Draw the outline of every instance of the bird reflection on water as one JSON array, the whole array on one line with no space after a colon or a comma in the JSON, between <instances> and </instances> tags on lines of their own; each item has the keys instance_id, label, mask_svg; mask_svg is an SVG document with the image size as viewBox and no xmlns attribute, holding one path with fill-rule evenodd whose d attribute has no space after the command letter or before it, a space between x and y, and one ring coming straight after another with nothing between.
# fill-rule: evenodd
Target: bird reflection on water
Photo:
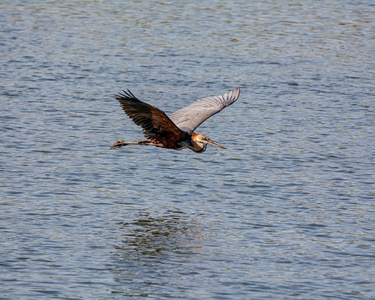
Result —
<instances>
[{"instance_id":1,"label":"bird reflection on water","mask_svg":"<svg viewBox=\"0 0 375 300\"><path fill-rule=\"evenodd\" d=\"M132 250L139 254L150 254L150 251L159 252L174 252L189 248L196 248L198 245L191 245L191 240L199 236L196 223L182 212L178 210L176 211L169 211L165 214L159 217L152 217L148 215L143 216L131 223L122 223L126 232L122 247L117 248L127 251Z\"/></svg>"},{"instance_id":2,"label":"bird reflection on water","mask_svg":"<svg viewBox=\"0 0 375 300\"><path fill-rule=\"evenodd\" d=\"M117 290L113 293L118 293L124 296L144 296L157 295L162 293L164 287L178 286L180 277L194 269L194 262L200 255L200 248L201 238L199 225L186 214L178 210L171 210L160 216L156 217L145 214L132 222L119 224L125 232L123 240L115 246L116 251L113 254L114 266L112 270L117 282L120 282L123 289L116 288ZM182 267L181 260L186 262Z\"/></svg>"},{"instance_id":3,"label":"bird reflection on water","mask_svg":"<svg viewBox=\"0 0 375 300\"><path fill-rule=\"evenodd\" d=\"M201 98L190 105L179 110L174 113L169 117L161 110L139 100L129 91L124 91L116 96L126 114L138 125L142 127L146 138L136 142L131 142L117 141L110 149L118 148L123 146L132 145L154 145L158 147L180 150L187 148L195 152L200 153L204 152L208 144L224 149L226 148L202 134L193 131L203 122L210 117L236 101L240 94L240 88L237 87L232 91L220 96L216 96Z\"/></svg>"}]
</instances>

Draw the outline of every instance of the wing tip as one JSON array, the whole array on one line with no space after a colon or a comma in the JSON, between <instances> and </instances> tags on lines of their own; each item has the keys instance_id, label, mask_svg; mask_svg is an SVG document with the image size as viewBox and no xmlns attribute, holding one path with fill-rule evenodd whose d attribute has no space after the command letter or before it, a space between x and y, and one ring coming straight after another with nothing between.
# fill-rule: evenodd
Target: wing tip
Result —
<instances>
[{"instance_id":1,"label":"wing tip","mask_svg":"<svg viewBox=\"0 0 375 300\"><path fill-rule=\"evenodd\" d=\"M238 87L235 88L229 92L222 96L227 99L226 100L225 106L228 106L235 102L239 97L240 95L240 88Z\"/></svg>"},{"instance_id":2,"label":"wing tip","mask_svg":"<svg viewBox=\"0 0 375 300\"><path fill-rule=\"evenodd\" d=\"M233 89L232 93L231 97L232 96L233 99L234 97L234 101L237 100L240 95L240 87L237 87Z\"/></svg>"},{"instance_id":3,"label":"wing tip","mask_svg":"<svg viewBox=\"0 0 375 300\"><path fill-rule=\"evenodd\" d=\"M127 90L123 90L123 91L116 94L113 96L118 100L123 100L134 99L138 100L134 95L128 88Z\"/></svg>"}]
</instances>

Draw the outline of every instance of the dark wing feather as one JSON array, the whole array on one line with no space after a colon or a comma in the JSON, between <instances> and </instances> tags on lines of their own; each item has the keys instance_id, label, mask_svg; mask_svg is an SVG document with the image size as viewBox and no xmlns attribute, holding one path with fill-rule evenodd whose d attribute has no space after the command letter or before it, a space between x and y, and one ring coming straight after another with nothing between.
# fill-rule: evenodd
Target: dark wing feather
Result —
<instances>
[{"instance_id":1,"label":"dark wing feather","mask_svg":"<svg viewBox=\"0 0 375 300\"><path fill-rule=\"evenodd\" d=\"M133 120L135 124L141 126L143 129L144 134L146 138L153 138L157 136L171 135L175 137L176 139L180 138L182 133L178 127L174 124L164 112L150 105L139 100L128 90L118 94L116 98L120 103L125 113Z\"/></svg>"},{"instance_id":2,"label":"dark wing feather","mask_svg":"<svg viewBox=\"0 0 375 300\"><path fill-rule=\"evenodd\" d=\"M213 115L221 111L221 110L235 102L238 98L240 94L240 88L237 87L232 91L225 94L221 96L205 97L198 100L190 105L179 110L173 113L170 118L180 129L189 133L196 129L200 124Z\"/></svg>"}]
</instances>

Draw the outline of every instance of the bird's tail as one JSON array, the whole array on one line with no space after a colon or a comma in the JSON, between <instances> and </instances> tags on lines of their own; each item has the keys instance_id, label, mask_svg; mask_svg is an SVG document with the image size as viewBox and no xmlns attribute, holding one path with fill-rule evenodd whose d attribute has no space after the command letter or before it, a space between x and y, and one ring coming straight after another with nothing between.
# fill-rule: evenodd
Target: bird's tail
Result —
<instances>
[{"instance_id":1,"label":"bird's tail","mask_svg":"<svg viewBox=\"0 0 375 300\"><path fill-rule=\"evenodd\" d=\"M131 145L147 145L151 144L150 141L146 140L142 140L137 142L132 142L118 141L111 146L110 149L120 148L121 147Z\"/></svg>"}]
</instances>

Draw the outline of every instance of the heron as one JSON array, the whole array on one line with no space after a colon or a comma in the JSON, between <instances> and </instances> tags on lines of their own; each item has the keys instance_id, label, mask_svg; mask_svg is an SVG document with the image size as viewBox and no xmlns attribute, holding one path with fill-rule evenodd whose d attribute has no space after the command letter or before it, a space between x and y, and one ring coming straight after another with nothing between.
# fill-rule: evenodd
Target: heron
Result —
<instances>
[{"instance_id":1,"label":"heron","mask_svg":"<svg viewBox=\"0 0 375 300\"><path fill-rule=\"evenodd\" d=\"M115 95L126 115L137 125L142 127L145 138L135 142L118 141L112 145L110 149L131 145L152 145L159 147L177 150L190 149L197 153L203 153L206 149L207 145L211 145L224 149L226 148L221 145L202 134L194 132L197 127L207 119L235 102L238 98L240 94L240 88L236 87L233 91L228 92L220 96L205 97L197 100L190 105L176 111L168 117L165 112L153 106L141 101L136 97L132 93L129 89Z\"/></svg>"}]
</instances>

